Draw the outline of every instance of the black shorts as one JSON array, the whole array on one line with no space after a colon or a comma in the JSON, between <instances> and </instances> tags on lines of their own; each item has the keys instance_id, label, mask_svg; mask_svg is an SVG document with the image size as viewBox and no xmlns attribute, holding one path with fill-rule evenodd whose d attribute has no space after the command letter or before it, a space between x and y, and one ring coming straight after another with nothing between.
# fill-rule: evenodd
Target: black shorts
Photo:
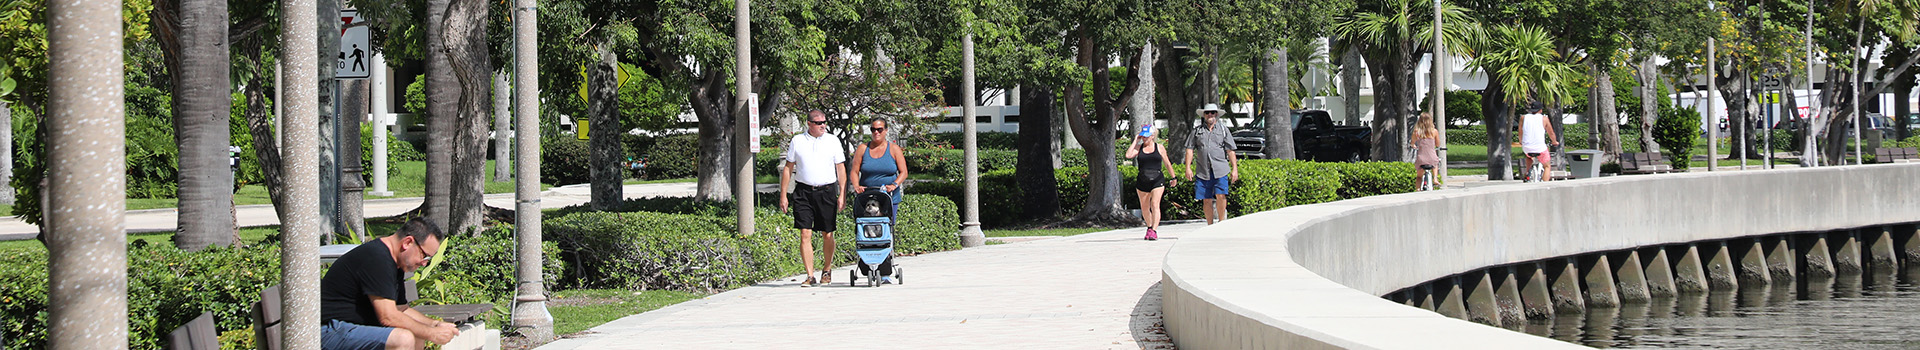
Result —
<instances>
[{"instance_id":1,"label":"black shorts","mask_svg":"<svg viewBox=\"0 0 1920 350\"><path fill-rule=\"evenodd\" d=\"M841 192L837 183L824 186L812 186L800 183L794 183L795 188L791 202L794 228L810 230L818 232L835 232L837 224L838 199Z\"/></svg>"},{"instance_id":2,"label":"black shorts","mask_svg":"<svg viewBox=\"0 0 1920 350\"><path fill-rule=\"evenodd\" d=\"M1166 181L1160 173L1156 172L1142 174L1137 176L1136 181L1134 185L1134 189L1140 192L1150 192L1155 189L1165 187Z\"/></svg>"}]
</instances>

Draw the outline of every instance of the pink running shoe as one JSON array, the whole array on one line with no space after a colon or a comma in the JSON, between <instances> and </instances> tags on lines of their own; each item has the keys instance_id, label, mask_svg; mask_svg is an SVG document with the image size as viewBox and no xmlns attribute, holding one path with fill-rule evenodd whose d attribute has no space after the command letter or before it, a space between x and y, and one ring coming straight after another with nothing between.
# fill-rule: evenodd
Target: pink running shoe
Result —
<instances>
[{"instance_id":1,"label":"pink running shoe","mask_svg":"<svg viewBox=\"0 0 1920 350\"><path fill-rule=\"evenodd\" d=\"M1145 239L1149 241L1153 241L1157 240L1157 230L1150 228L1146 232Z\"/></svg>"}]
</instances>

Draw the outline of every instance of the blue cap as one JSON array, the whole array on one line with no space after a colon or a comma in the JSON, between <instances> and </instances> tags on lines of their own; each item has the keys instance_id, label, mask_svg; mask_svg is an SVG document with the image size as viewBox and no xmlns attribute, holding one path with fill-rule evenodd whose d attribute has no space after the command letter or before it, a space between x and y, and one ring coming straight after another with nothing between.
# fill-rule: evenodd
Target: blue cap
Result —
<instances>
[{"instance_id":1,"label":"blue cap","mask_svg":"<svg viewBox=\"0 0 1920 350\"><path fill-rule=\"evenodd\" d=\"M1143 137L1151 137L1154 133L1154 127L1151 125L1143 125L1140 129L1138 136Z\"/></svg>"}]
</instances>

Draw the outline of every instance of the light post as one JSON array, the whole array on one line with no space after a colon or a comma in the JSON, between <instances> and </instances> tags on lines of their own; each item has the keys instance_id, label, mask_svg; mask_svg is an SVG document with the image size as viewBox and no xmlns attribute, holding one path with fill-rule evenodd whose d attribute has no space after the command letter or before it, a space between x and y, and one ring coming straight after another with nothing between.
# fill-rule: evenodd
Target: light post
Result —
<instances>
[{"instance_id":1,"label":"light post","mask_svg":"<svg viewBox=\"0 0 1920 350\"><path fill-rule=\"evenodd\" d=\"M514 92L513 102L515 150L514 165L516 173L514 177L516 190L515 221L517 270L516 279L518 283L512 311L512 326L535 344L553 339L552 318L545 306L546 296L544 285L539 169L541 160L539 155L540 143L538 97L538 60L535 50L537 46L537 6L534 0L516 0L513 9L514 63L512 88Z\"/></svg>"}]
</instances>

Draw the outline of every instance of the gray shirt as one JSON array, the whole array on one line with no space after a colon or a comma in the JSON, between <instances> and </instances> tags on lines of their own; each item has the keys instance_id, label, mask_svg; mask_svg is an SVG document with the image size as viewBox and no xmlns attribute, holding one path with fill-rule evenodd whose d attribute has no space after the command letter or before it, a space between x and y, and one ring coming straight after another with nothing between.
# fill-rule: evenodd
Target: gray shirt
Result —
<instances>
[{"instance_id":1,"label":"gray shirt","mask_svg":"<svg viewBox=\"0 0 1920 350\"><path fill-rule=\"evenodd\" d=\"M1193 170L1198 179L1207 180L1225 177L1232 171L1228 158L1236 147L1227 127L1216 122L1211 130L1203 124L1195 128L1192 135L1187 140L1186 148L1194 151L1196 164Z\"/></svg>"}]
</instances>

